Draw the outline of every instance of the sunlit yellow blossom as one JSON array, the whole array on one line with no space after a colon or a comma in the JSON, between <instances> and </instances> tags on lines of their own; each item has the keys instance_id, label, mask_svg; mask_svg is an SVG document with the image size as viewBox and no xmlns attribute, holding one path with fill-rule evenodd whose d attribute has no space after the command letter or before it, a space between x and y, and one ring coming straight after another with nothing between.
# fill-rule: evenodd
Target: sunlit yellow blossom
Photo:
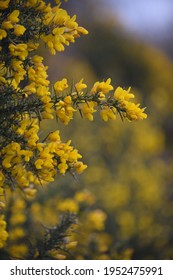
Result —
<instances>
[{"instance_id":1,"label":"sunlit yellow blossom","mask_svg":"<svg viewBox=\"0 0 173 280\"><path fill-rule=\"evenodd\" d=\"M63 122L63 124L67 125L72 118L73 118L73 114L76 110L72 107L71 102L72 104L72 100L71 96L66 96L63 101L61 99L60 101L56 103L56 114L59 119Z\"/></svg>"},{"instance_id":2,"label":"sunlit yellow blossom","mask_svg":"<svg viewBox=\"0 0 173 280\"><path fill-rule=\"evenodd\" d=\"M125 105L126 112L125 115L129 120L142 120L147 118L147 114L145 113L144 112L145 108L142 109L138 106L140 106L140 104L136 104L131 102L127 102L126 100Z\"/></svg>"},{"instance_id":3,"label":"sunlit yellow blossom","mask_svg":"<svg viewBox=\"0 0 173 280\"><path fill-rule=\"evenodd\" d=\"M108 106L106 107L105 108L101 110L100 114L102 119L106 122L110 119L115 120L116 118L116 114L115 116L116 110L115 108L109 108Z\"/></svg>"},{"instance_id":4,"label":"sunlit yellow blossom","mask_svg":"<svg viewBox=\"0 0 173 280\"><path fill-rule=\"evenodd\" d=\"M46 112L42 112L42 114L41 115L43 119L53 119L54 118L52 114Z\"/></svg>"},{"instance_id":5,"label":"sunlit yellow blossom","mask_svg":"<svg viewBox=\"0 0 173 280\"><path fill-rule=\"evenodd\" d=\"M79 26L78 25L76 21L76 15L75 15L71 18L66 20L64 24L65 24L66 27L71 29L75 29Z\"/></svg>"},{"instance_id":6,"label":"sunlit yellow blossom","mask_svg":"<svg viewBox=\"0 0 173 280\"><path fill-rule=\"evenodd\" d=\"M68 165L65 163L60 163L58 166L58 168L61 174L65 174L66 170L68 169Z\"/></svg>"},{"instance_id":7,"label":"sunlit yellow blossom","mask_svg":"<svg viewBox=\"0 0 173 280\"><path fill-rule=\"evenodd\" d=\"M20 150L19 153L19 155L23 156L26 162L28 162L31 158L33 156L33 152L29 150Z\"/></svg>"},{"instance_id":8,"label":"sunlit yellow blossom","mask_svg":"<svg viewBox=\"0 0 173 280\"><path fill-rule=\"evenodd\" d=\"M6 230L6 225L5 216L1 214L0 215L0 248L3 248L5 245L6 241L8 237L8 234Z\"/></svg>"},{"instance_id":9,"label":"sunlit yellow blossom","mask_svg":"<svg viewBox=\"0 0 173 280\"><path fill-rule=\"evenodd\" d=\"M77 83L75 84L75 88L77 92L81 92L83 89L87 88L87 85L83 83L83 79L82 79Z\"/></svg>"},{"instance_id":10,"label":"sunlit yellow blossom","mask_svg":"<svg viewBox=\"0 0 173 280\"><path fill-rule=\"evenodd\" d=\"M35 63L40 63L38 64L42 63L43 59L43 57L38 55L34 55L32 58L32 61Z\"/></svg>"},{"instance_id":11,"label":"sunlit yellow blossom","mask_svg":"<svg viewBox=\"0 0 173 280\"><path fill-rule=\"evenodd\" d=\"M1 0L0 3L0 9L2 10L8 8L8 7L10 0Z\"/></svg>"},{"instance_id":12,"label":"sunlit yellow blossom","mask_svg":"<svg viewBox=\"0 0 173 280\"><path fill-rule=\"evenodd\" d=\"M10 51L13 56L17 56L22 60L23 60L27 57L28 53L27 46L26 44L21 44L13 45L15 44L11 44L10 43L9 48Z\"/></svg>"},{"instance_id":13,"label":"sunlit yellow blossom","mask_svg":"<svg viewBox=\"0 0 173 280\"><path fill-rule=\"evenodd\" d=\"M31 86L32 84L34 89L35 87L35 91L39 97L42 97L50 95L50 93L48 87L40 85L37 87L37 88L36 90L35 83L31 83Z\"/></svg>"},{"instance_id":14,"label":"sunlit yellow blossom","mask_svg":"<svg viewBox=\"0 0 173 280\"><path fill-rule=\"evenodd\" d=\"M141 105L139 104L135 104L129 100L134 98L134 94L130 93L131 88L129 86L128 90L125 90L120 87L119 87L115 90L114 94L114 98L117 100L124 111L123 114L127 119L132 120L139 120L146 119L148 114L144 113L145 108L141 109L139 106Z\"/></svg>"},{"instance_id":15,"label":"sunlit yellow blossom","mask_svg":"<svg viewBox=\"0 0 173 280\"><path fill-rule=\"evenodd\" d=\"M57 142L55 141L60 141L60 139L59 130L58 130L54 132L49 134L48 138L49 140L55 142L53 141Z\"/></svg>"},{"instance_id":16,"label":"sunlit yellow blossom","mask_svg":"<svg viewBox=\"0 0 173 280\"><path fill-rule=\"evenodd\" d=\"M2 27L7 30L10 29L14 28L13 27L13 24L9 21L3 21L2 23Z\"/></svg>"},{"instance_id":17,"label":"sunlit yellow blossom","mask_svg":"<svg viewBox=\"0 0 173 280\"><path fill-rule=\"evenodd\" d=\"M18 15L19 17L19 10L15 10L6 18L12 23L17 23L19 20Z\"/></svg>"},{"instance_id":18,"label":"sunlit yellow blossom","mask_svg":"<svg viewBox=\"0 0 173 280\"><path fill-rule=\"evenodd\" d=\"M0 30L0 40L1 40L7 36L7 32L5 30L1 29Z\"/></svg>"},{"instance_id":19,"label":"sunlit yellow blossom","mask_svg":"<svg viewBox=\"0 0 173 280\"><path fill-rule=\"evenodd\" d=\"M72 162L77 160L78 159L82 158L83 157L79 154L77 149L73 149L75 150L70 151L68 157L68 161Z\"/></svg>"},{"instance_id":20,"label":"sunlit yellow blossom","mask_svg":"<svg viewBox=\"0 0 173 280\"><path fill-rule=\"evenodd\" d=\"M37 161L36 159L35 165L37 169L41 169L43 165L44 161L42 159L38 159Z\"/></svg>"},{"instance_id":21,"label":"sunlit yellow blossom","mask_svg":"<svg viewBox=\"0 0 173 280\"><path fill-rule=\"evenodd\" d=\"M24 70L23 62L19 60L14 59L13 61L12 59L11 68L13 71L14 75L14 79L17 84L18 85L21 81L22 80L24 79L26 72L26 70Z\"/></svg>"},{"instance_id":22,"label":"sunlit yellow blossom","mask_svg":"<svg viewBox=\"0 0 173 280\"><path fill-rule=\"evenodd\" d=\"M39 47L39 43L30 41L27 43L28 47L28 51L30 52L37 49Z\"/></svg>"},{"instance_id":23,"label":"sunlit yellow blossom","mask_svg":"<svg viewBox=\"0 0 173 280\"><path fill-rule=\"evenodd\" d=\"M28 71L28 77L30 81L35 83L35 86L48 86L50 82L47 78L48 77L47 70L48 67L44 66L44 64L40 62L37 62L37 59L33 58L34 67L29 67L27 73Z\"/></svg>"},{"instance_id":24,"label":"sunlit yellow blossom","mask_svg":"<svg viewBox=\"0 0 173 280\"><path fill-rule=\"evenodd\" d=\"M83 163L79 161L75 163L74 166L75 169L78 174L82 173L87 167L87 165L83 164Z\"/></svg>"},{"instance_id":25,"label":"sunlit yellow blossom","mask_svg":"<svg viewBox=\"0 0 173 280\"><path fill-rule=\"evenodd\" d=\"M128 90L124 90L123 88L119 87L118 86L114 93L114 98L118 100L120 102L129 101L129 100L134 98L134 94L130 93L131 88L129 86Z\"/></svg>"},{"instance_id":26,"label":"sunlit yellow blossom","mask_svg":"<svg viewBox=\"0 0 173 280\"><path fill-rule=\"evenodd\" d=\"M105 94L112 90L113 90L113 86L109 83L111 83L111 79L110 78L105 81L107 82L96 82L91 90L92 93L97 93L101 92L101 93Z\"/></svg>"},{"instance_id":27,"label":"sunlit yellow blossom","mask_svg":"<svg viewBox=\"0 0 173 280\"><path fill-rule=\"evenodd\" d=\"M11 156L9 156L5 158L2 162L3 167L7 169L11 167L12 165L12 163L11 162L13 157Z\"/></svg>"},{"instance_id":28,"label":"sunlit yellow blossom","mask_svg":"<svg viewBox=\"0 0 173 280\"><path fill-rule=\"evenodd\" d=\"M67 11L61 8L59 8L57 7L59 6L53 8L54 17L55 15L54 22L58 25L64 25L65 21L70 18L70 17L67 12Z\"/></svg>"},{"instance_id":29,"label":"sunlit yellow blossom","mask_svg":"<svg viewBox=\"0 0 173 280\"><path fill-rule=\"evenodd\" d=\"M87 35L88 33L88 31L84 28L80 26L78 26L77 30L79 34Z\"/></svg>"},{"instance_id":30,"label":"sunlit yellow blossom","mask_svg":"<svg viewBox=\"0 0 173 280\"><path fill-rule=\"evenodd\" d=\"M95 105L95 103L91 101L88 102L81 106L81 111L82 113L88 120L93 121L93 113L97 111L94 109Z\"/></svg>"},{"instance_id":31,"label":"sunlit yellow blossom","mask_svg":"<svg viewBox=\"0 0 173 280\"><path fill-rule=\"evenodd\" d=\"M63 91L67 88L68 88L68 86L67 79L65 78L60 81L57 81L54 85L54 89L57 94Z\"/></svg>"},{"instance_id":32,"label":"sunlit yellow blossom","mask_svg":"<svg viewBox=\"0 0 173 280\"><path fill-rule=\"evenodd\" d=\"M16 24L14 27L14 33L16 36L20 36L23 35L26 30L26 28L22 25Z\"/></svg>"}]
</instances>

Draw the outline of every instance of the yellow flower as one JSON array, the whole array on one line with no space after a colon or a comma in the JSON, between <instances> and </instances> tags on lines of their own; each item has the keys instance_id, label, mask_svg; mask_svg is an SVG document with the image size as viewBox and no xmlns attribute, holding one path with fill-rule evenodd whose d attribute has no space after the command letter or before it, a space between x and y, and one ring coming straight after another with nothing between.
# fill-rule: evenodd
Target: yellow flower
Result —
<instances>
[{"instance_id":1,"label":"yellow flower","mask_svg":"<svg viewBox=\"0 0 173 280\"><path fill-rule=\"evenodd\" d=\"M108 106L106 107L103 109L102 108L100 115L101 113L101 118L106 122L110 119L115 120L116 118L116 114L115 116L116 110L115 108L109 108Z\"/></svg>"},{"instance_id":2,"label":"yellow flower","mask_svg":"<svg viewBox=\"0 0 173 280\"><path fill-rule=\"evenodd\" d=\"M79 161L75 163L74 166L75 169L78 174L82 173L87 167L88 166L82 163L84 162Z\"/></svg>"},{"instance_id":3,"label":"yellow flower","mask_svg":"<svg viewBox=\"0 0 173 280\"><path fill-rule=\"evenodd\" d=\"M8 232L7 234L6 227L5 216L1 214L0 215L0 248L2 248L6 245L5 244L8 237Z\"/></svg>"},{"instance_id":4,"label":"yellow flower","mask_svg":"<svg viewBox=\"0 0 173 280\"><path fill-rule=\"evenodd\" d=\"M41 115L43 119L53 119L54 118L52 114L50 113L44 112L43 111Z\"/></svg>"},{"instance_id":5,"label":"yellow flower","mask_svg":"<svg viewBox=\"0 0 173 280\"><path fill-rule=\"evenodd\" d=\"M21 60L25 60L25 58L26 58L28 54L27 45L25 44L20 43L22 44L16 44L18 45L11 44L9 45L9 49L12 55L14 56L18 56Z\"/></svg>"},{"instance_id":6,"label":"yellow flower","mask_svg":"<svg viewBox=\"0 0 173 280\"><path fill-rule=\"evenodd\" d=\"M79 154L77 149L75 149L70 152L69 153L68 157L68 161L72 162L77 160L78 159L83 157Z\"/></svg>"},{"instance_id":7,"label":"yellow flower","mask_svg":"<svg viewBox=\"0 0 173 280\"><path fill-rule=\"evenodd\" d=\"M83 83L83 79L82 79L77 83L75 84L75 88L77 92L81 92L83 89L87 88L87 85Z\"/></svg>"},{"instance_id":8,"label":"yellow flower","mask_svg":"<svg viewBox=\"0 0 173 280\"><path fill-rule=\"evenodd\" d=\"M34 197L35 193L36 195L37 190L35 189L29 188L25 188L24 191L28 198L32 197L30 198Z\"/></svg>"},{"instance_id":9,"label":"yellow flower","mask_svg":"<svg viewBox=\"0 0 173 280\"><path fill-rule=\"evenodd\" d=\"M26 70L22 67L24 67L23 64L23 62L19 60L15 59L13 59L11 63L11 69L13 70L13 74L14 78L12 82L13 82L13 86L14 86L14 82L15 82L17 86L18 86L20 82L24 79L26 72Z\"/></svg>"},{"instance_id":10,"label":"yellow flower","mask_svg":"<svg viewBox=\"0 0 173 280\"><path fill-rule=\"evenodd\" d=\"M18 15L19 17L19 10L15 10L6 18L12 23L17 23L19 20Z\"/></svg>"},{"instance_id":11,"label":"yellow flower","mask_svg":"<svg viewBox=\"0 0 173 280\"><path fill-rule=\"evenodd\" d=\"M139 104L135 104L131 102L127 102L126 100L125 106L126 112L125 111L125 116L130 120L142 120L147 118L147 114L145 113L144 112L145 108L141 109L139 106L141 105Z\"/></svg>"},{"instance_id":12,"label":"yellow flower","mask_svg":"<svg viewBox=\"0 0 173 280\"><path fill-rule=\"evenodd\" d=\"M18 176L17 175L16 180L19 185L19 186L24 187L28 187L30 182L28 180L25 175L24 173L24 176Z\"/></svg>"},{"instance_id":13,"label":"yellow flower","mask_svg":"<svg viewBox=\"0 0 173 280\"><path fill-rule=\"evenodd\" d=\"M88 33L88 31L84 28L79 26L77 29L78 33L80 34L87 35Z\"/></svg>"},{"instance_id":14,"label":"yellow flower","mask_svg":"<svg viewBox=\"0 0 173 280\"><path fill-rule=\"evenodd\" d=\"M7 36L7 32L5 30L1 29L0 30L0 40L1 40Z\"/></svg>"},{"instance_id":15,"label":"yellow flower","mask_svg":"<svg viewBox=\"0 0 173 280\"><path fill-rule=\"evenodd\" d=\"M7 8L8 8L8 7L10 0L1 0L0 3L0 9L3 10Z\"/></svg>"},{"instance_id":16,"label":"yellow flower","mask_svg":"<svg viewBox=\"0 0 173 280\"><path fill-rule=\"evenodd\" d=\"M2 166L7 169L11 167L12 165L11 161L13 157L11 156L7 157L2 161Z\"/></svg>"},{"instance_id":17,"label":"yellow flower","mask_svg":"<svg viewBox=\"0 0 173 280\"><path fill-rule=\"evenodd\" d=\"M35 83L31 83L33 84L33 88L35 88L35 90L36 94L40 97L42 97L50 95L50 93L48 87L40 85L36 88L36 87Z\"/></svg>"},{"instance_id":18,"label":"yellow flower","mask_svg":"<svg viewBox=\"0 0 173 280\"><path fill-rule=\"evenodd\" d=\"M54 23L57 25L64 25L65 21L69 19L70 18L66 10L62 9L57 6L58 7L54 7L53 9L54 15Z\"/></svg>"},{"instance_id":19,"label":"yellow flower","mask_svg":"<svg viewBox=\"0 0 173 280\"><path fill-rule=\"evenodd\" d=\"M109 83L111 83L111 79L110 78L105 81L107 82L96 82L91 90L91 93L100 93L100 92L104 94L108 93L109 91L113 90L113 86Z\"/></svg>"},{"instance_id":20,"label":"yellow flower","mask_svg":"<svg viewBox=\"0 0 173 280\"><path fill-rule=\"evenodd\" d=\"M14 28L13 27L13 24L9 21L3 21L2 23L2 27L7 30L10 29Z\"/></svg>"},{"instance_id":21,"label":"yellow flower","mask_svg":"<svg viewBox=\"0 0 173 280\"><path fill-rule=\"evenodd\" d=\"M25 161L28 162L29 162L32 156L33 156L33 152L29 150L20 150L19 152L19 156L20 155L24 156Z\"/></svg>"},{"instance_id":22,"label":"yellow flower","mask_svg":"<svg viewBox=\"0 0 173 280\"><path fill-rule=\"evenodd\" d=\"M90 101L81 106L81 110L83 114L88 120L93 121L93 113L97 111L94 109L95 105L96 104L92 101Z\"/></svg>"},{"instance_id":23,"label":"yellow flower","mask_svg":"<svg viewBox=\"0 0 173 280\"><path fill-rule=\"evenodd\" d=\"M76 29L78 26L77 22L75 22L76 18L76 15L75 15L71 18L66 20L65 22L65 26L70 29Z\"/></svg>"},{"instance_id":24,"label":"yellow flower","mask_svg":"<svg viewBox=\"0 0 173 280\"><path fill-rule=\"evenodd\" d=\"M119 87L115 90L114 94L114 98L119 102L120 108L122 108L124 112L122 113L125 117L131 121L134 120L142 120L147 118L147 114L145 113L144 112L145 108L139 108L140 104L136 104L130 101L129 100L134 98L134 94L130 93L131 88L129 86L128 90L125 90L120 87Z\"/></svg>"},{"instance_id":25,"label":"yellow flower","mask_svg":"<svg viewBox=\"0 0 173 280\"><path fill-rule=\"evenodd\" d=\"M68 88L67 79L65 78L60 81L57 81L54 85L54 89L56 93L57 94L58 94L63 91L67 88Z\"/></svg>"},{"instance_id":26,"label":"yellow flower","mask_svg":"<svg viewBox=\"0 0 173 280\"><path fill-rule=\"evenodd\" d=\"M129 86L128 90L124 90L123 88L119 87L115 90L114 94L114 98L118 100L120 102L128 101L133 98L134 98L134 94L130 93L131 88Z\"/></svg>"},{"instance_id":27,"label":"yellow flower","mask_svg":"<svg viewBox=\"0 0 173 280\"><path fill-rule=\"evenodd\" d=\"M50 133L48 137L49 141L51 141L55 142L60 141L60 139L59 130L56 131L52 133Z\"/></svg>"},{"instance_id":28,"label":"yellow flower","mask_svg":"<svg viewBox=\"0 0 173 280\"><path fill-rule=\"evenodd\" d=\"M72 100L71 96L66 96L64 99L65 104L71 104Z\"/></svg>"},{"instance_id":29,"label":"yellow flower","mask_svg":"<svg viewBox=\"0 0 173 280\"><path fill-rule=\"evenodd\" d=\"M37 49L39 47L39 43L34 42L30 41L27 43L28 47L28 51L32 51Z\"/></svg>"},{"instance_id":30,"label":"yellow flower","mask_svg":"<svg viewBox=\"0 0 173 280\"><path fill-rule=\"evenodd\" d=\"M63 124L67 125L72 118L73 118L73 114L76 110L71 106L72 100L71 96L66 96L64 99L64 101L61 100L55 104L56 106L56 114L59 119L63 122Z\"/></svg>"},{"instance_id":31,"label":"yellow flower","mask_svg":"<svg viewBox=\"0 0 173 280\"><path fill-rule=\"evenodd\" d=\"M41 159L37 159L34 164L36 165L34 166L38 169L41 169L43 165L44 161Z\"/></svg>"},{"instance_id":32,"label":"yellow flower","mask_svg":"<svg viewBox=\"0 0 173 280\"><path fill-rule=\"evenodd\" d=\"M65 174L66 170L68 169L68 165L65 163L60 163L59 165L58 163L58 168L61 174Z\"/></svg>"},{"instance_id":33,"label":"yellow flower","mask_svg":"<svg viewBox=\"0 0 173 280\"><path fill-rule=\"evenodd\" d=\"M26 30L26 28L22 25L16 24L14 27L14 33L16 36L20 36L23 35Z\"/></svg>"},{"instance_id":34,"label":"yellow flower","mask_svg":"<svg viewBox=\"0 0 173 280\"><path fill-rule=\"evenodd\" d=\"M32 61L35 63L41 64L43 60L43 57L38 55L34 55L32 58Z\"/></svg>"}]
</instances>

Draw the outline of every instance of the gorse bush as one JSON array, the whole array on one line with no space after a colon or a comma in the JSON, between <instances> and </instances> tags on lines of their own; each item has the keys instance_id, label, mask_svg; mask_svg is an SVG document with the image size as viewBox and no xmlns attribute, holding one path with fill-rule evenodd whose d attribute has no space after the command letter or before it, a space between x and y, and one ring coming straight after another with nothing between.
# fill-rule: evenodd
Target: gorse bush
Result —
<instances>
[{"instance_id":1,"label":"gorse bush","mask_svg":"<svg viewBox=\"0 0 173 280\"><path fill-rule=\"evenodd\" d=\"M61 139L59 130L50 133L42 139L40 131L40 123L46 119L51 120L55 118L67 126L76 113L93 122L95 112L99 112L103 121L115 120L118 115L122 120L126 119L130 121L146 119L145 107L141 109L139 104L133 102L134 95L130 88L126 90L120 87L113 88L110 78L105 81L98 81L89 90L82 79L69 86L66 78L56 82L51 86L47 73L47 68L43 63L43 58L36 53L40 43L43 42L52 55L64 51L65 47L74 42L79 37L88 33L86 29L80 27L76 21L76 16L70 17L66 10L62 9L60 1L56 1L56 7L41 0L23 0L15 1L6 0L0 2L0 11L1 15L0 22L0 103L0 193L1 197L0 208L0 245L2 256L12 258L29 258L33 259L52 258L62 258L57 250L61 249L65 251L69 248L74 246L74 242L70 244L67 237L76 223L76 217L72 214L65 214L59 220L58 226L50 227L43 226L43 235L37 239L31 212L32 205L37 201L37 190L41 187L53 182L56 176L64 175L68 172L75 176L83 172L88 166L81 161L82 157L76 148L71 145L71 140L64 143ZM89 217L91 223L99 217L104 221L104 214L97 211Z\"/></svg>"}]
</instances>

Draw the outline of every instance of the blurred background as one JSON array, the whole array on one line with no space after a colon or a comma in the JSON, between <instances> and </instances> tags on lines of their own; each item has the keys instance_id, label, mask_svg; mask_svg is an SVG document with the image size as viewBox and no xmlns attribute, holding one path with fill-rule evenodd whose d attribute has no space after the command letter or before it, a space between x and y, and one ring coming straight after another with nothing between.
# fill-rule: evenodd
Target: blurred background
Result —
<instances>
[{"instance_id":1,"label":"blurred background","mask_svg":"<svg viewBox=\"0 0 173 280\"><path fill-rule=\"evenodd\" d=\"M76 180L70 175L58 180L52 184L48 191L40 192L40 206L36 205L31 208L39 214L46 223L52 221L55 210L78 212L80 228L75 238L78 242L78 247L74 250L72 258L79 259L173 259L173 253L173 143L172 139L173 131L173 58L173 2L169 0L111 0L107 1L99 0L91 1L71 0L67 3L63 3L62 7L66 8L70 15L77 14L77 20L79 24L89 30L89 35L79 39L62 54L58 53L55 57L49 56L43 46L40 52L45 58L45 65L49 65L49 76L52 83L67 76L69 83L78 82L82 77L90 89L95 81L111 77L113 86L131 87L142 107L147 107L148 120L134 123L118 120L105 123L97 115L92 123L78 116L66 127L55 121L51 128L46 122L42 125L46 133L60 128L62 140L66 141L71 138L73 144L83 156L83 161L88 165L88 169Z\"/></svg>"}]
</instances>

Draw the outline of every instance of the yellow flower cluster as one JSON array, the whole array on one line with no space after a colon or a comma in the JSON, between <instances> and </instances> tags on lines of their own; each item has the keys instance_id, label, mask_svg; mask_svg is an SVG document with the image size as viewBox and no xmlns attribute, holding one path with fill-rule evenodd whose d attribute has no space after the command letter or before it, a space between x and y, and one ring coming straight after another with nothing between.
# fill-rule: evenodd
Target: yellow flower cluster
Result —
<instances>
[{"instance_id":1,"label":"yellow flower cluster","mask_svg":"<svg viewBox=\"0 0 173 280\"><path fill-rule=\"evenodd\" d=\"M12 189L16 186L20 186L27 195L34 195L35 191L31 186L36 186L42 184L42 185L53 181L56 174L57 174L57 170L63 175L69 170L80 173L88 167L78 160L82 157L78 152L76 148L75 150L70 144L71 140L66 143L62 143L59 134L59 130L49 134L46 142L42 143L38 142L38 134L39 127L36 120L32 121L28 119L24 119L26 120L21 121L21 126L17 128L16 132L23 136L26 142L26 148L22 149L21 145L17 142L13 142L4 147L1 152L2 164L2 170L0 179L0 187L4 186L5 176L6 172L8 172L8 177L5 183L6 186L11 186Z\"/></svg>"},{"instance_id":2,"label":"yellow flower cluster","mask_svg":"<svg viewBox=\"0 0 173 280\"><path fill-rule=\"evenodd\" d=\"M0 214L0 248L4 247L6 241L8 237L8 234L6 230L6 225L5 216L2 214Z\"/></svg>"},{"instance_id":3,"label":"yellow flower cluster","mask_svg":"<svg viewBox=\"0 0 173 280\"><path fill-rule=\"evenodd\" d=\"M70 17L66 11L62 9L58 6L53 8L52 10L50 6L47 6L46 10L46 14L44 20L44 24L49 26L51 29L51 33L47 35L43 34L41 37L48 47L51 53L51 54L55 55L57 51L64 51L64 45L68 45L75 42L75 38L79 37L81 33L82 34L88 34L87 30L81 27L79 27L77 22L76 21L76 16Z\"/></svg>"},{"instance_id":4,"label":"yellow flower cluster","mask_svg":"<svg viewBox=\"0 0 173 280\"><path fill-rule=\"evenodd\" d=\"M7 19L2 22L2 28L4 29L1 29L1 40L7 36L9 30L10 34L12 32L14 35L19 36L23 35L25 33L26 29L23 25L19 24L18 25L19 20L19 16L20 14L19 10L14 10L14 11L10 13L7 17Z\"/></svg>"},{"instance_id":5,"label":"yellow flower cluster","mask_svg":"<svg viewBox=\"0 0 173 280\"><path fill-rule=\"evenodd\" d=\"M8 235L9 233L7 250L13 259L14 258L21 258L25 259L27 255L28 251L28 245L26 242L26 237L28 233L26 229L27 216L26 209L26 203L22 198L15 196L11 202L11 206L9 216L9 230Z\"/></svg>"},{"instance_id":6,"label":"yellow flower cluster","mask_svg":"<svg viewBox=\"0 0 173 280\"><path fill-rule=\"evenodd\" d=\"M82 78L74 87L70 93L67 93L65 97L63 92L68 88L68 84L66 78L59 81L54 84L54 89L56 96L56 100L59 96L60 100L55 104L56 108L56 115L66 126L73 117L73 113L79 110L82 115L86 118L92 122L94 118L93 115L96 111L100 110L100 114L102 119L106 122L110 119L115 120L118 113L129 120L137 120L144 119L148 116L144 112L145 108L141 109L140 104L136 104L130 101L131 98L134 98L134 95L130 93L130 87L127 91L119 87L115 90L112 96L113 87L111 84L111 80L110 78L103 82L96 82L93 86L90 92L83 92L87 87Z\"/></svg>"},{"instance_id":7,"label":"yellow flower cluster","mask_svg":"<svg viewBox=\"0 0 173 280\"><path fill-rule=\"evenodd\" d=\"M117 99L120 105L124 110L123 114L127 119L132 120L146 119L148 114L144 113L145 108L142 109L138 106L140 106L140 104L136 104L130 101L130 99L134 98L134 94L130 93L130 86L128 90L125 90L120 87L118 87L114 93L114 98Z\"/></svg>"},{"instance_id":8,"label":"yellow flower cluster","mask_svg":"<svg viewBox=\"0 0 173 280\"><path fill-rule=\"evenodd\" d=\"M61 100L55 104L56 106L56 114L59 119L60 119L66 126L73 117L73 113L76 111L72 106L72 100L71 96L66 96L63 101Z\"/></svg>"}]
</instances>

